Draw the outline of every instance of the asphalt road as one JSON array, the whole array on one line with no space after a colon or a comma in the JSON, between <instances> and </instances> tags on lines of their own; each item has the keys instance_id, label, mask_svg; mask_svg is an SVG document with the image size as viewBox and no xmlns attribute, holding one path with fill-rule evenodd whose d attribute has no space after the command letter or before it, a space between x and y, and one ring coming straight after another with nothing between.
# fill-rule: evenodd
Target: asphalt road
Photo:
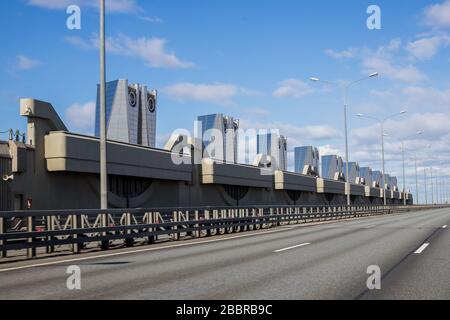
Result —
<instances>
[{"instance_id":1,"label":"asphalt road","mask_svg":"<svg viewBox=\"0 0 450 320\"><path fill-rule=\"evenodd\" d=\"M450 299L450 229L450 209L440 209L310 226L292 225L261 231L250 232L106 252L35 261L12 265L0 265L0 299L236 299ZM81 290L67 290L67 266L78 265L81 271ZM367 268L373 265L379 266L381 271L381 290L368 290L366 283L369 276Z\"/></svg>"}]
</instances>

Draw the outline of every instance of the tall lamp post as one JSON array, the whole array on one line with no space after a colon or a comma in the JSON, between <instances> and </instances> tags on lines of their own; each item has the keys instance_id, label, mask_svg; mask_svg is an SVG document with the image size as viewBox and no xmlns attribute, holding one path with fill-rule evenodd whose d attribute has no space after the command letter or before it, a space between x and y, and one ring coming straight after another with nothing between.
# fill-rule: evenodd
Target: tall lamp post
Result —
<instances>
[{"instance_id":1,"label":"tall lamp post","mask_svg":"<svg viewBox=\"0 0 450 320\"><path fill-rule=\"evenodd\" d=\"M438 170L437 168L435 177L436 191L436 204L440 204L440 189L438 181L439 177L438 175L439 173L439 168Z\"/></svg>"},{"instance_id":2,"label":"tall lamp post","mask_svg":"<svg viewBox=\"0 0 450 320\"><path fill-rule=\"evenodd\" d=\"M416 134L400 139L401 141L402 149L402 153L403 173L403 198L404 206L406 206L406 189L405 170L405 141L410 138L414 137L416 135L422 135L423 133L424 132L420 130L416 132ZM418 198L418 194L417 175L417 163L415 164L416 168L416 195Z\"/></svg>"},{"instance_id":3,"label":"tall lamp post","mask_svg":"<svg viewBox=\"0 0 450 320\"><path fill-rule=\"evenodd\" d=\"M419 204L419 199L418 182L418 174L417 161L417 157L415 154L413 158L412 156L412 160L414 160L415 174L415 179L416 197L416 203Z\"/></svg>"},{"instance_id":4,"label":"tall lamp post","mask_svg":"<svg viewBox=\"0 0 450 320\"><path fill-rule=\"evenodd\" d=\"M433 175L433 169L434 168L430 167L430 175L431 185L430 183L431 189L431 205L434 205L434 192Z\"/></svg>"},{"instance_id":5,"label":"tall lamp post","mask_svg":"<svg viewBox=\"0 0 450 320\"><path fill-rule=\"evenodd\" d=\"M385 162L384 141L384 135L385 137L384 126L386 122L386 121L394 117L405 114L408 111L404 110L403 111L391 115L383 119L374 116L361 114L357 114L358 117L365 118L373 119L379 122L381 130L381 141L382 163L382 168L383 184L382 189L383 187L383 194L384 204L386 207L387 203L386 192L385 188L386 188L385 167Z\"/></svg>"},{"instance_id":6,"label":"tall lamp post","mask_svg":"<svg viewBox=\"0 0 450 320\"><path fill-rule=\"evenodd\" d=\"M321 82L326 83L340 87L343 91L344 105L344 116L345 138L345 142L346 164L346 177L345 175L346 183L347 205L349 206L351 205L350 190L349 169L349 159L348 136L348 122L347 118L348 100L348 92L351 87L363 81L368 79L377 77L379 74L378 72L374 72L368 76L349 83L345 85L343 85L333 82L325 80L315 77L311 77L310 80L314 82Z\"/></svg>"},{"instance_id":7,"label":"tall lamp post","mask_svg":"<svg viewBox=\"0 0 450 320\"><path fill-rule=\"evenodd\" d=\"M107 144L106 139L107 135L106 128L106 79L105 56L105 0L100 0L100 179L101 209L108 209L107 190Z\"/></svg>"},{"instance_id":8,"label":"tall lamp post","mask_svg":"<svg viewBox=\"0 0 450 320\"><path fill-rule=\"evenodd\" d=\"M104 210L108 209L107 184L107 140L106 117L106 87L105 46L105 0L100 0L100 91L100 141L100 201L101 209ZM103 227L108 227L108 213L101 213L101 222ZM101 244L102 249L105 250L109 248L109 240L103 240ZM106 232L102 234L105 236Z\"/></svg>"},{"instance_id":9,"label":"tall lamp post","mask_svg":"<svg viewBox=\"0 0 450 320\"><path fill-rule=\"evenodd\" d=\"M428 200L427 185L427 180L426 167L424 167L424 180L425 196L425 204L428 205Z\"/></svg>"}]
</instances>

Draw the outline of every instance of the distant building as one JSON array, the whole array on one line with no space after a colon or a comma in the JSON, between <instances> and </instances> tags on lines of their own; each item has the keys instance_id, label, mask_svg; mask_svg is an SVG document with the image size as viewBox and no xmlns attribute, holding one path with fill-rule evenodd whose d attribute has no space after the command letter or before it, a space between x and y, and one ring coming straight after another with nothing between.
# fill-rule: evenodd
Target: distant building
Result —
<instances>
[{"instance_id":1,"label":"distant building","mask_svg":"<svg viewBox=\"0 0 450 320\"><path fill-rule=\"evenodd\" d=\"M389 185L392 190L397 191L399 190L398 185L398 181L397 177L393 176L390 176L389 179Z\"/></svg>"},{"instance_id":2,"label":"distant building","mask_svg":"<svg viewBox=\"0 0 450 320\"><path fill-rule=\"evenodd\" d=\"M389 190L393 189L391 187L391 178L389 174L385 174L385 189Z\"/></svg>"},{"instance_id":3,"label":"distant building","mask_svg":"<svg viewBox=\"0 0 450 320\"><path fill-rule=\"evenodd\" d=\"M333 180L345 181L345 177L343 173L343 163L342 158L336 155L329 155L325 156L322 156L322 170L321 174L322 178Z\"/></svg>"},{"instance_id":4,"label":"distant building","mask_svg":"<svg viewBox=\"0 0 450 320\"><path fill-rule=\"evenodd\" d=\"M348 164L349 169L349 173L347 173L347 166L345 162L343 167L344 171L346 177L348 177L348 181L353 184L361 184L360 173L360 168L358 163L356 162L349 162Z\"/></svg>"},{"instance_id":5,"label":"distant building","mask_svg":"<svg viewBox=\"0 0 450 320\"><path fill-rule=\"evenodd\" d=\"M137 84L129 85L127 80L117 80L106 83L106 111L107 139L132 144L142 145L150 147L155 147L156 143L156 124L157 102L157 91L149 91L146 86ZM98 85L97 90L96 117L95 122L95 136L100 137L100 89Z\"/></svg>"},{"instance_id":6,"label":"distant building","mask_svg":"<svg viewBox=\"0 0 450 320\"><path fill-rule=\"evenodd\" d=\"M271 157L276 163L276 169L278 170L287 171L287 140L284 136L271 132L273 133L261 134L257 135L257 154L267 155Z\"/></svg>"},{"instance_id":7,"label":"distant building","mask_svg":"<svg viewBox=\"0 0 450 320\"><path fill-rule=\"evenodd\" d=\"M312 146L305 146L301 147L296 147L294 150L294 154L295 172L307 175L319 176L319 152L317 148Z\"/></svg>"},{"instance_id":8,"label":"distant building","mask_svg":"<svg viewBox=\"0 0 450 320\"><path fill-rule=\"evenodd\" d=\"M382 188L383 184L383 176L381 171L373 171L372 174L372 182L374 186L378 188Z\"/></svg>"},{"instance_id":9,"label":"distant building","mask_svg":"<svg viewBox=\"0 0 450 320\"><path fill-rule=\"evenodd\" d=\"M373 178L372 180L373 173L371 168L369 167L361 167L360 170L360 176L362 179L362 184L363 182L366 186L375 187L373 183Z\"/></svg>"},{"instance_id":10,"label":"distant building","mask_svg":"<svg viewBox=\"0 0 450 320\"><path fill-rule=\"evenodd\" d=\"M201 129L196 135L203 140L203 158L209 158L230 163L237 163L238 157L238 137L237 133L239 128L239 121L231 117L220 114L211 114L211 115L198 116L198 121L201 127Z\"/></svg>"}]
</instances>

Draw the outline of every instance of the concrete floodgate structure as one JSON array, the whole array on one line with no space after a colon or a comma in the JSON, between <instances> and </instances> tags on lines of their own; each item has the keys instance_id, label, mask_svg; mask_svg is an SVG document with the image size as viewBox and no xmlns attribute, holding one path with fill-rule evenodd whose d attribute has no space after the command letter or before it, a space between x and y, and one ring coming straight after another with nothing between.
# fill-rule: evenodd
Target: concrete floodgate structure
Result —
<instances>
[{"instance_id":1,"label":"concrete floodgate structure","mask_svg":"<svg viewBox=\"0 0 450 320\"><path fill-rule=\"evenodd\" d=\"M112 141L108 141L108 164L109 208L140 208L163 207L282 205L346 205L345 182L331 180L284 171L264 172L264 168L248 165L214 162L206 158L199 164L194 163L189 155L176 155L183 158L183 164L177 165L171 160L174 155L171 151ZM100 203L99 176L99 138L70 133L54 109L51 104L33 99L20 99L20 114L27 118L27 135L25 143L13 140L0 142L0 157L2 180L0 184L0 211L22 210L30 206L33 210L80 209L98 208ZM353 204L382 205L383 189L361 185L351 185L350 190ZM401 193L388 189L388 205L402 204ZM413 204L412 194L408 194L407 204Z\"/></svg>"}]
</instances>

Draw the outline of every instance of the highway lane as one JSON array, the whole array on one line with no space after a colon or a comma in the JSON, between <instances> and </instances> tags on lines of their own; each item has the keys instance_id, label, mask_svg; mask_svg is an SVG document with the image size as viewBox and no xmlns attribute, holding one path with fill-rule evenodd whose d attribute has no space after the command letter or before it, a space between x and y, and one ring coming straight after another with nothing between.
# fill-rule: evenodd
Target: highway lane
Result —
<instances>
[{"instance_id":1,"label":"highway lane","mask_svg":"<svg viewBox=\"0 0 450 320\"><path fill-rule=\"evenodd\" d=\"M450 225L450 209L437 210L400 214L309 226L294 225L253 233L242 233L187 242L174 243L143 249L138 248L108 253L108 257L99 257L83 260L58 263L62 260L54 259L58 264L2 272L0 266L0 299L382 299L389 298L450 299L450 267L449 228L443 229L443 225ZM369 276L366 272L369 265L378 265L383 273L382 289L378 291L367 291L366 281ZM66 270L68 265L78 265L81 269L82 290L69 291L66 287ZM426 242L430 244L419 254L413 253Z\"/></svg>"},{"instance_id":2,"label":"highway lane","mask_svg":"<svg viewBox=\"0 0 450 320\"><path fill-rule=\"evenodd\" d=\"M417 250L408 254L400 264L385 274L382 281L383 286L381 291L368 291L363 293L360 298L363 299L402 299L405 295L412 299L450 299L450 232L442 229L448 229L448 225L443 225L441 229L437 229Z\"/></svg>"}]
</instances>

